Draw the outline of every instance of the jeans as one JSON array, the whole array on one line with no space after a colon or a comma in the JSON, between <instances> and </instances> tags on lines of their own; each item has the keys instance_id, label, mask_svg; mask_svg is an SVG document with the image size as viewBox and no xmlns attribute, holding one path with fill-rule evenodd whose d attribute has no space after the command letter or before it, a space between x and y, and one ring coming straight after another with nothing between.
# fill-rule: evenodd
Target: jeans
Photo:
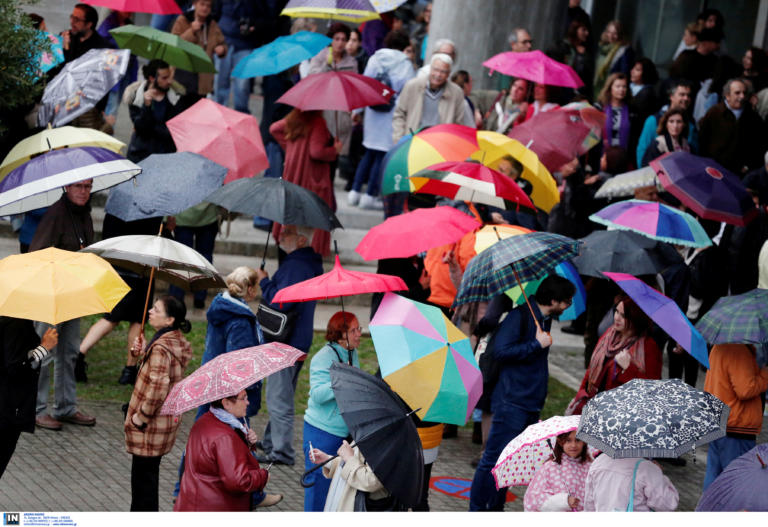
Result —
<instances>
[{"instance_id":1,"label":"jeans","mask_svg":"<svg viewBox=\"0 0 768 527\"><path fill-rule=\"evenodd\" d=\"M59 324L55 326L59 334L58 344L42 362L38 384L36 415L41 416L46 413L50 381L50 363L54 362L54 404L52 414L54 418L69 416L77 412L76 389L74 369L80 345L80 319L74 319ZM36 321L35 326L38 335L42 336L46 330L52 326Z\"/></svg>"},{"instance_id":2,"label":"jeans","mask_svg":"<svg viewBox=\"0 0 768 527\"><path fill-rule=\"evenodd\" d=\"M227 54L223 57L214 56L214 61L217 72L214 79L214 101L222 105L227 106L229 101L230 88L233 88L234 94L234 109L243 113L249 113L248 105L250 94L252 90L252 79L243 79L231 77L231 73L237 63L248 55L253 50L245 49L235 51L232 46L229 46Z\"/></svg>"},{"instance_id":3,"label":"jeans","mask_svg":"<svg viewBox=\"0 0 768 527\"><path fill-rule=\"evenodd\" d=\"M189 227L177 226L174 232L175 240L195 250L212 263L216 235L218 234L218 221L213 223L199 227ZM169 288L169 294L178 298L183 301L184 297L184 290L172 284ZM202 290L194 292L194 300L197 302L204 302L207 295L207 290Z\"/></svg>"},{"instance_id":4,"label":"jeans","mask_svg":"<svg viewBox=\"0 0 768 527\"><path fill-rule=\"evenodd\" d=\"M370 149L366 149L355 173L352 191L360 192L363 184L367 182L367 194L375 197L378 196L380 188L380 168L386 152Z\"/></svg>"},{"instance_id":5,"label":"jeans","mask_svg":"<svg viewBox=\"0 0 768 527\"><path fill-rule=\"evenodd\" d=\"M303 448L305 460L305 472L316 466L309 458L309 442L312 446L332 456L336 454L344 439L317 428L304 421L303 438ZM331 481L323 476L322 469L318 468L304 479L305 484L314 483L312 486L304 489L304 511L309 512L313 511L322 512L324 508Z\"/></svg>"},{"instance_id":6,"label":"jeans","mask_svg":"<svg viewBox=\"0 0 768 527\"><path fill-rule=\"evenodd\" d=\"M162 456L148 457L133 455L131 469L131 512L138 511L159 512L159 469Z\"/></svg>"},{"instance_id":7,"label":"jeans","mask_svg":"<svg viewBox=\"0 0 768 527\"><path fill-rule=\"evenodd\" d=\"M540 412L532 412L506 404L500 404L494 414L489 436L483 454L475 472L470 493L470 511L502 511L506 500L506 488L497 490L494 478L491 472L505 446L528 426L538 421Z\"/></svg>"},{"instance_id":8,"label":"jeans","mask_svg":"<svg viewBox=\"0 0 768 527\"><path fill-rule=\"evenodd\" d=\"M267 378L266 395L266 405L270 418L265 430L262 443L265 452L268 456L290 464L295 462L295 452L293 447L294 409L294 399L298 376L305 362L301 361L289 367L272 374Z\"/></svg>"},{"instance_id":9,"label":"jeans","mask_svg":"<svg viewBox=\"0 0 768 527\"><path fill-rule=\"evenodd\" d=\"M709 443L708 449L706 471L702 490L705 491L716 478L728 465L732 461L736 458L744 454L756 446L756 439L741 439L726 436Z\"/></svg>"}]
</instances>

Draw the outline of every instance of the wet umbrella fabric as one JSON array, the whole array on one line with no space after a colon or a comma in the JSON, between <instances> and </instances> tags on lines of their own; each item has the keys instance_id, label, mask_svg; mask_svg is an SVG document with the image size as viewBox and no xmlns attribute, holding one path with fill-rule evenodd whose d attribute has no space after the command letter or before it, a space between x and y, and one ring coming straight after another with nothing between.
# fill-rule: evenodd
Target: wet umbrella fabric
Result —
<instances>
[{"instance_id":1,"label":"wet umbrella fabric","mask_svg":"<svg viewBox=\"0 0 768 527\"><path fill-rule=\"evenodd\" d=\"M658 380L634 379L619 387L598 393L584 408L576 437L615 459L643 457L676 458L696 447L724 436L730 408L714 395L693 388L679 379Z\"/></svg>"},{"instance_id":2,"label":"wet umbrella fabric","mask_svg":"<svg viewBox=\"0 0 768 527\"><path fill-rule=\"evenodd\" d=\"M746 453L733 460L703 493L696 507L697 512L705 512L768 511L768 456L768 444L760 444Z\"/></svg>"},{"instance_id":3,"label":"wet umbrella fabric","mask_svg":"<svg viewBox=\"0 0 768 527\"><path fill-rule=\"evenodd\" d=\"M585 85L575 71L570 66L552 59L541 51L535 50L526 52L502 52L486 60L483 65L491 70L491 72L498 71L506 75L524 79L540 84L567 87L576 89Z\"/></svg>"},{"instance_id":4,"label":"wet umbrella fabric","mask_svg":"<svg viewBox=\"0 0 768 527\"><path fill-rule=\"evenodd\" d=\"M670 265L682 262L682 257L673 247L666 243L653 240L638 233L626 231L601 231L595 231L580 240L583 242L580 255L571 260L581 275L603 278L602 271L620 272L639 276L658 273Z\"/></svg>"},{"instance_id":5,"label":"wet umbrella fabric","mask_svg":"<svg viewBox=\"0 0 768 527\"><path fill-rule=\"evenodd\" d=\"M162 216L172 216L200 203L212 192L221 186L227 172L226 168L197 154L189 152L178 152L169 154L153 154L138 163L143 172L135 178L111 189L104 211L125 221L131 221Z\"/></svg>"},{"instance_id":6,"label":"wet umbrella fabric","mask_svg":"<svg viewBox=\"0 0 768 527\"><path fill-rule=\"evenodd\" d=\"M608 198L629 197L633 196L635 189L644 187L657 185L657 178L655 170L649 166L621 174L618 174L608 179L595 194L595 198Z\"/></svg>"},{"instance_id":7,"label":"wet umbrella fabric","mask_svg":"<svg viewBox=\"0 0 768 527\"><path fill-rule=\"evenodd\" d=\"M371 105L387 104L394 94L391 88L372 78L352 72L344 71L330 71L307 76L281 96L277 102L298 108L303 111L320 110L328 110L349 111Z\"/></svg>"},{"instance_id":8,"label":"wet umbrella fabric","mask_svg":"<svg viewBox=\"0 0 768 527\"><path fill-rule=\"evenodd\" d=\"M200 73L217 73L213 63L202 47L187 41L176 35L146 26L138 26L130 24L109 31L119 47L129 50L134 54L149 59L162 59L170 65L186 71Z\"/></svg>"},{"instance_id":9,"label":"wet umbrella fabric","mask_svg":"<svg viewBox=\"0 0 768 527\"><path fill-rule=\"evenodd\" d=\"M281 13L281 15L293 17L319 18L345 21L359 23L380 18L378 12L372 4L367 0L290 0Z\"/></svg>"},{"instance_id":10,"label":"wet umbrella fabric","mask_svg":"<svg viewBox=\"0 0 768 527\"><path fill-rule=\"evenodd\" d=\"M169 14L183 14L177 3L173 0L84 0L84 3L96 6L106 7L115 10L136 13Z\"/></svg>"},{"instance_id":11,"label":"wet umbrella fabric","mask_svg":"<svg viewBox=\"0 0 768 527\"><path fill-rule=\"evenodd\" d=\"M330 38L324 35L307 31L301 31L288 36L281 36L269 43L256 49L237 63L231 75L238 78L249 78L276 74L315 56L332 42Z\"/></svg>"}]
</instances>

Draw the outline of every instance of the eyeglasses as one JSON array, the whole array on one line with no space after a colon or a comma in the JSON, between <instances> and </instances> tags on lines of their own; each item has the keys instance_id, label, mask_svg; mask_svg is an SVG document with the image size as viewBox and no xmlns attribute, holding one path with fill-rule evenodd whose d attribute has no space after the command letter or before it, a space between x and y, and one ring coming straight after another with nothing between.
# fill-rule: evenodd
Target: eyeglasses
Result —
<instances>
[{"instance_id":1,"label":"eyeglasses","mask_svg":"<svg viewBox=\"0 0 768 527\"><path fill-rule=\"evenodd\" d=\"M358 327L351 328L350 327L348 331L351 333L357 333L362 334L364 330L364 328L358 326Z\"/></svg>"},{"instance_id":2,"label":"eyeglasses","mask_svg":"<svg viewBox=\"0 0 768 527\"><path fill-rule=\"evenodd\" d=\"M74 15L70 15L70 21L72 21L80 23L84 23L86 19L78 17Z\"/></svg>"},{"instance_id":3,"label":"eyeglasses","mask_svg":"<svg viewBox=\"0 0 768 527\"><path fill-rule=\"evenodd\" d=\"M521 41L522 44L533 44L533 40L532 39L529 39Z\"/></svg>"},{"instance_id":4,"label":"eyeglasses","mask_svg":"<svg viewBox=\"0 0 768 527\"><path fill-rule=\"evenodd\" d=\"M74 184L69 186L71 187L71 188L76 190L83 191L89 191L93 188L92 184Z\"/></svg>"}]
</instances>

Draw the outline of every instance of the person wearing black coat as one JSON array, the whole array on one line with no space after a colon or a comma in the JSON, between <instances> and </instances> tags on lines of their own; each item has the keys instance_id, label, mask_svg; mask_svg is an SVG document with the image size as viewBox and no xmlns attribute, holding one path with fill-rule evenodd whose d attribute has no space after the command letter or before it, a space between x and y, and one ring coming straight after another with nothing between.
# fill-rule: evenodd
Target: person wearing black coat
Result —
<instances>
[{"instance_id":1,"label":"person wearing black coat","mask_svg":"<svg viewBox=\"0 0 768 527\"><path fill-rule=\"evenodd\" d=\"M33 321L3 316L0 320L0 345L2 349L0 364L0 476L1 478L13 454L21 432L34 433L38 381L41 361L58 342L58 334L54 328L48 329L41 339L36 333Z\"/></svg>"}]
</instances>

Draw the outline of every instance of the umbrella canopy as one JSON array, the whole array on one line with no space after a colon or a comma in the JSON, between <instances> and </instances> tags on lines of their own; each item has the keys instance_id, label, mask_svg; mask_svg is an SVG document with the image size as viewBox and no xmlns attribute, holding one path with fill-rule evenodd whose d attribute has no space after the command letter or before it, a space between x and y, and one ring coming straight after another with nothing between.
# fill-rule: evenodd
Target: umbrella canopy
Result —
<instances>
[{"instance_id":1,"label":"umbrella canopy","mask_svg":"<svg viewBox=\"0 0 768 527\"><path fill-rule=\"evenodd\" d=\"M556 203L560 202L560 196L556 182L547 168L540 161L536 153L526 147L518 141L496 132L486 130L477 132L477 141L480 149L472 154L472 158L496 170L504 156L511 156L523 165L523 172L520 176L532 184L532 190L530 198L537 207L549 213Z\"/></svg>"},{"instance_id":2,"label":"umbrella canopy","mask_svg":"<svg viewBox=\"0 0 768 527\"><path fill-rule=\"evenodd\" d=\"M110 312L119 301L130 289L108 262L95 255L78 253L52 248L9 256L0 260L0 315L45 322L53 325L92 314Z\"/></svg>"},{"instance_id":3,"label":"umbrella canopy","mask_svg":"<svg viewBox=\"0 0 768 527\"><path fill-rule=\"evenodd\" d=\"M473 128L455 124L442 124L423 129L414 135L406 135L388 152L382 162L382 195L398 192L410 192L410 184L406 178L427 167L445 161L462 161L469 157L478 149L477 131Z\"/></svg>"},{"instance_id":4,"label":"umbrella canopy","mask_svg":"<svg viewBox=\"0 0 768 527\"><path fill-rule=\"evenodd\" d=\"M167 121L167 126L179 151L195 152L227 168L228 172L225 180L225 184L241 178L251 177L267 168L269 164L259 129L259 122L253 116L227 108L209 99L203 98L182 113Z\"/></svg>"},{"instance_id":5,"label":"umbrella canopy","mask_svg":"<svg viewBox=\"0 0 768 527\"><path fill-rule=\"evenodd\" d=\"M342 417L365 459L382 485L406 507L412 507L420 502L423 483L423 456L421 444L415 425L410 417L410 411L384 381L352 366L334 362L330 368L331 386Z\"/></svg>"},{"instance_id":6,"label":"umbrella canopy","mask_svg":"<svg viewBox=\"0 0 768 527\"><path fill-rule=\"evenodd\" d=\"M96 147L79 147L54 150L39 156L11 171L0 183L0 215L20 213L52 205L60 198L64 187L84 180L93 179L91 192L96 192L126 181L141 172L140 167L112 151Z\"/></svg>"},{"instance_id":7,"label":"umbrella canopy","mask_svg":"<svg viewBox=\"0 0 768 527\"><path fill-rule=\"evenodd\" d=\"M709 369L708 352L706 342L702 336L693 326L674 301L633 276L625 273L604 272L603 274L615 282L635 303L641 310L683 348L704 366Z\"/></svg>"},{"instance_id":8,"label":"umbrella canopy","mask_svg":"<svg viewBox=\"0 0 768 527\"><path fill-rule=\"evenodd\" d=\"M319 18L345 21L358 23L379 18L378 13L372 4L367 0L290 0L280 14L292 17Z\"/></svg>"},{"instance_id":9,"label":"umbrella canopy","mask_svg":"<svg viewBox=\"0 0 768 527\"><path fill-rule=\"evenodd\" d=\"M63 126L58 128L48 128L17 143L5 157L0 165L0 180L4 177L13 169L25 163L34 157L52 150L71 147L93 146L107 149L117 153L122 153L126 147L125 143L109 135L94 129L69 126Z\"/></svg>"},{"instance_id":10,"label":"umbrella canopy","mask_svg":"<svg viewBox=\"0 0 768 527\"><path fill-rule=\"evenodd\" d=\"M580 414L572 416L554 416L546 420L528 426L524 431L509 442L500 455L496 464L491 471L495 479L497 489L520 485L529 485L533 475L549 458L552 452L551 439L577 429L581 419Z\"/></svg>"},{"instance_id":11,"label":"umbrella canopy","mask_svg":"<svg viewBox=\"0 0 768 527\"><path fill-rule=\"evenodd\" d=\"M277 74L303 61L313 57L330 44L332 40L327 36L317 33L306 31L301 31L288 36L281 36L269 43L256 49L237 63L231 75L238 78L250 78Z\"/></svg>"},{"instance_id":12,"label":"umbrella canopy","mask_svg":"<svg viewBox=\"0 0 768 527\"><path fill-rule=\"evenodd\" d=\"M49 32L42 32L46 38L50 41L51 51L44 51L40 53L39 59L40 71L44 74L65 61L63 49L62 39L59 35L55 35Z\"/></svg>"},{"instance_id":13,"label":"umbrella canopy","mask_svg":"<svg viewBox=\"0 0 768 527\"><path fill-rule=\"evenodd\" d=\"M170 65L186 71L201 73L217 73L213 63L203 48L170 33L158 30L148 26L139 26L128 24L109 31L120 48L129 50L134 54L149 59L162 59Z\"/></svg>"},{"instance_id":14,"label":"umbrella canopy","mask_svg":"<svg viewBox=\"0 0 768 527\"><path fill-rule=\"evenodd\" d=\"M222 185L227 169L198 154L187 152L178 152L167 154L153 154L138 163L143 172L131 181L120 184L111 190L104 211L126 221L131 221L162 216L172 216L204 201L207 196Z\"/></svg>"},{"instance_id":15,"label":"umbrella canopy","mask_svg":"<svg viewBox=\"0 0 768 527\"><path fill-rule=\"evenodd\" d=\"M437 195L446 197L450 199L482 203L501 208L514 209L521 205L530 209L535 209L532 202L516 182L509 177L497 171L476 162L456 161L449 161L433 165L409 177L411 192Z\"/></svg>"},{"instance_id":16,"label":"umbrella canopy","mask_svg":"<svg viewBox=\"0 0 768 527\"><path fill-rule=\"evenodd\" d=\"M80 57L66 64L56 77L46 86L38 113L38 126L45 127L48 123L55 127L63 125L82 115L94 107L127 72L130 53L125 50L103 49L91 49Z\"/></svg>"},{"instance_id":17,"label":"umbrella canopy","mask_svg":"<svg viewBox=\"0 0 768 527\"><path fill-rule=\"evenodd\" d=\"M207 197L206 201L219 205L230 211L255 216L260 216L284 225L301 225L329 231L343 227L328 205L314 192L280 178L255 177L237 180L218 189Z\"/></svg>"},{"instance_id":18,"label":"umbrella canopy","mask_svg":"<svg viewBox=\"0 0 768 527\"><path fill-rule=\"evenodd\" d=\"M644 235L655 240L692 247L707 247L713 244L698 221L689 214L661 203L641 200L627 200L612 204L591 215L589 219L612 229L629 230Z\"/></svg>"},{"instance_id":19,"label":"umbrella canopy","mask_svg":"<svg viewBox=\"0 0 768 527\"><path fill-rule=\"evenodd\" d=\"M175 0L84 0L84 3L96 6L106 7L115 10L129 12L159 14L183 14Z\"/></svg>"},{"instance_id":20,"label":"umbrella canopy","mask_svg":"<svg viewBox=\"0 0 768 527\"><path fill-rule=\"evenodd\" d=\"M382 377L409 406L418 409L416 413L424 421L447 423L463 426L473 410L482 392L482 375L477 365L469 340L444 314L439 308L418 302L387 292L370 324L370 329L377 355Z\"/></svg>"},{"instance_id":21,"label":"umbrella canopy","mask_svg":"<svg viewBox=\"0 0 768 527\"><path fill-rule=\"evenodd\" d=\"M571 260L581 275L603 278L602 271L620 272L635 275L651 275L656 274L668 267L682 262L682 257L672 246L664 242L658 242L635 232L618 230L610 231L598 230L581 239L583 243L581 254Z\"/></svg>"},{"instance_id":22,"label":"umbrella canopy","mask_svg":"<svg viewBox=\"0 0 768 527\"><path fill-rule=\"evenodd\" d=\"M541 84L567 87L576 89L585 85L573 69L569 66L550 58L539 50L525 52L502 52L483 62L483 66L489 68L491 72L498 71L506 75L524 79Z\"/></svg>"},{"instance_id":23,"label":"umbrella canopy","mask_svg":"<svg viewBox=\"0 0 768 527\"><path fill-rule=\"evenodd\" d=\"M349 111L371 105L387 104L394 93L391 88L372 78L352 72L344 71L330 71L307 76L281 96L277 102L293 106L303 111L318 110L330 110Z\"/></svg>"},{"instance_id":24,"label":"umbrella canopy","mask_svg":"<svg viewBox=\"0 0 768 527\"><path fill-rule=\"evenodd\" d=\"M366 260L409 257L432 248L456 242L469 232L479 228L481 224L471 216L451 207L441 205L440 207L417 209L413 211L388 218L382 223L370 229L354 250Z\"/></svg>"},{"instance_id":25,"label":"umbrella canopy","mask_svg":"<svg viewBox=\"0 0 768 527\"><path fill-rule=\"evenodd\" d=\"M621 174L616 175L608 179L595 194L595 198L607 198L630 197L634 195L634 189L657 185L657 179L655 170L650 165L642 168Z\"/></svg>"},{"instance_id":26,"label":"umbrella canopy","mask_svg":"<svg viewBox=\"0 0 768 527\"><path fill-rule=\"evenodd\" d=\"M273 303L313 301L337 297L368 293L407 290L407 286L401 278L389 275L345 270L341 265L337 254L335 258L334 268L330 271L319 276L290 286L279 290L273 299Z\"/></svg>"},{"instance_id":27,"label":"umbrella canopy","mask_svg":"<svg viewBox=\"0 0 768 527\"><path fill-rule=\"evenodd\" d=\"M190 291L226 287L225 281L208 260L195 250L179 242L158 236L146 235L129 235L110 238L93 244L81 250L81 252L90 252L98 255L115 265L148 277L154 268L155 277Z\"/></svg>"},{"instance_id":28,"label":"umbrella canopy","mask_svg":"<svg viewBox=\"0 0 768 527\"><path fill-rule=\"evenodd\" d=\"M576 437L615 459L644 457L675 458L696 447L724 436L730 408L713 395L696 389L678 379L658 380L634 379L619 387L599 393L587 403L584 409Z\"/></svg>"},{"instance_id":29,"label":"umbrella canopy","mask_svg":"<svg viewBox=\"0 0 768 527\"><path fill-rule=\"evenodd\" d=\"M161 415L178 415L201 405L236 395L241 391L272 374L292 365L297 361L306 358L306 353L286 344L274 342L224 353L204 364L172 388L160 410Z\"/></svg>"},{"instance_id":30,"label":"umbrella canopy","mask_svg":"<svg viewBox=\"0 0 768 527\"><path fill-rule=\"evenodd\" d=\"M375 9L378 13L382 13L392 11L406 2L408 0L369 0Z\"/></svg>"},{"instance_id":31,"label":"umbrella canopy","mask_svg":"<svg viewBox=\"0 0 768 527\"><path fill-rule=\"evenodd\" d=\"M728 465L703 493L696 507L695 511L721 511L725 512L748 511L768 511L768 495L765 491L768 486L768 444L760 444L746 453L731 461Z\"/></svg>"},{"instance_id":32,"label":"umbrella canopy","mask_svg":"<svg viewBox=\"0 0 768 527\"><path fill-rule=\"evenodd\" d=\"M537 154L541 162L551 171L558 170L561 166L586 153L600 140L605 122L605 114L590 106L580 108L564 107L553 111L540 113L526 122L516 126L509 132L509 137L514 138Z\"/></svg>"},{"instance_id":33,"label":"umbrella canopy","mask_svg":"<svg viewBox=\"0 0 768 527\"><path fill-rule=\"evenodd\" d=\"M696 324L696 328L710 344L733 343L750 343L756 345L757 360L759 364L764 365L768 362L766 351L768 344L768 312L766 308L768 304L768 289L755 289L744 294L722 297L715 304Z\"/></svg>"},{"instance_id":34,"label":"umbrella canopy","mask_svg":"<svg viewBox=\"0 0 768 527\"><path fill-rule=\"evenodd\" d=\"M745 225L758 214L751 196L738 176L735 175L711 159L701 157L685 152L672 152L651 161L650 166L656 171L661 185L701 218L724 222L740 226Z\"/></svg>"}]
</instances>

